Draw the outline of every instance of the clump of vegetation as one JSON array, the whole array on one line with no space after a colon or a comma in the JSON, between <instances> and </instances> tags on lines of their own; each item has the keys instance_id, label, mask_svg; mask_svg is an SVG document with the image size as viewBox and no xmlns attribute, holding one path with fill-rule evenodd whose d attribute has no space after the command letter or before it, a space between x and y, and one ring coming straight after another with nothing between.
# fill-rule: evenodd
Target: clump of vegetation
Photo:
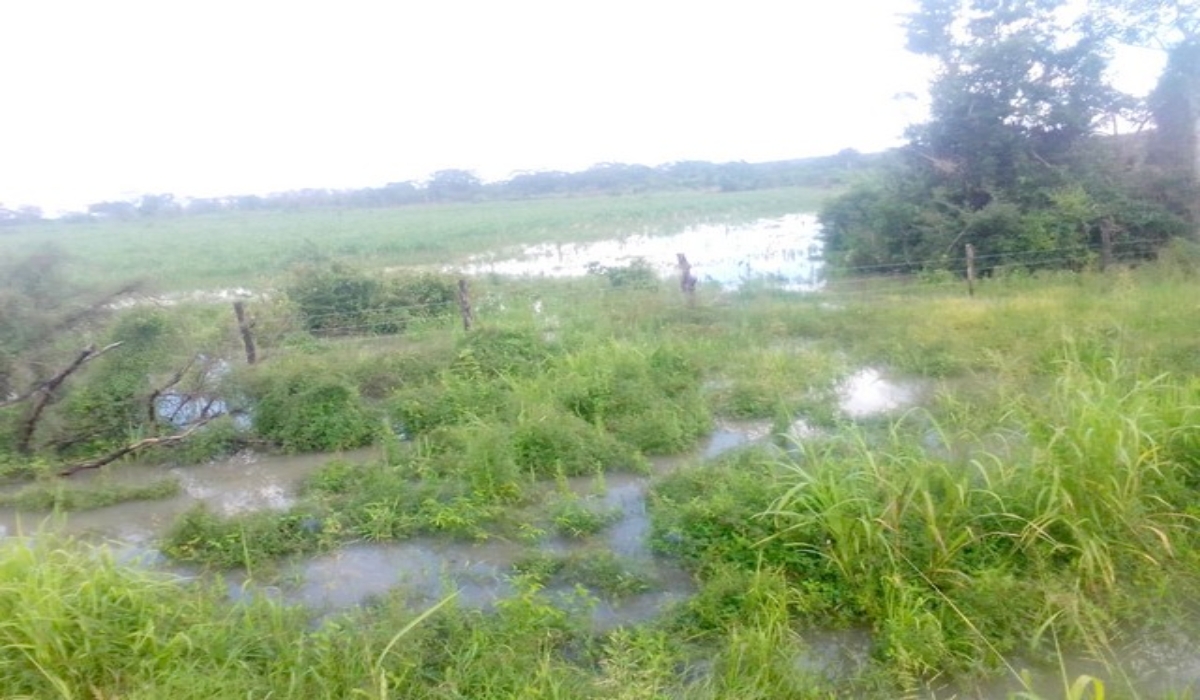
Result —
<instances>
[{"instance_id":1,"label":"clump of vegetation","mask_svg":"<svg viewBox=\"0 0 1200 700\"><path fill-rule=\"evenodd\" d=\"M518 573L543 586L560 588L574 586L582 586L608 599L618 599L646 592L652 589L656 583L642 568L624 560L607 550L586 550L564 554L539 553L518 562L514 567Z\"/></svg>"},{"instance_id":2,"label":"clump of vegetation","mask_svg":"<svg viewBox=\"0 0 1200 700\"><path fill-rule=\"evenodd\" d=\"M386 276L368 274L341 263L307 265L296 269L286 293L296 306L306 329L316 335L364 335L401 333L412 320L438 317L452 313L456 309L457 287L449 278L429 273Z\"/></svg>"},{"instance_id":3,"label":"clump of vegetation","mask_svg":"<svg viewBox=\"0 0 1200 700\"><path fill-rule=\"evenodd\" d=\"M367 407L355 388L339 377L326 374L308 364L300 363L291 366L283 365L262 374L254 379L250 390L258 394L253 416L254 429L258 435L277 444L287 452L336 451L367 445L380 434L382 422L379 416Z\"/></svg>"},{"instance_id":4,"label":"clump of vegetation","mask_svg":"<svg viewBox=\"0 0 1200 700\"><path fill-rule=\"evenodd\" d=\"M561 535L573 538L582 538L596 534L615 522L621 517L620 507L604 507L572 492L567 491L559 494L554 503L550 506L548 515L555 530Z\"/></svg>"},{"instance_id":5,"label":"clump of vegetation","mask_svg":"<svg viewBox=\"0 0 1200 700\"><path fill-rule=\"evenodd\" d=\"M100 508L127 501L165 499L178 495L180 491L179 480L172 478L163 478L144 484L94 484L75 485L60 480L53 482L41 482L27 486L13 493L0 494L0 505L27 511L79 511Z\"/></svg>"},{"instance_id":6,"label":"clump of vegetation","mask_svg":"<svg viewBox=\"0 0 1200 700\"><path fill-rule=\"evenodd\" d=\"M706 403L700 392L700 372L685 356L664 347L646 351L628 344L609 343L584 349L565 357L547 373L563 406L572 413L587 422L603 426L616 437L648 454L676 452L690 446L711 428L711 417Z\"/></svg>"},{"instance_id":7,"label":"clump of vegetation","mask_svg":"<svg viewBox=\"0 0 1200 700\"><path fill-rule=\"evenodd\" d=\"M287 555L316 551L333 543L323 520L318 514L309 512L259 512L233 517L221 517L200 505L181 516L163 537L163 552L179 561L196 563L217 568L244 567L251 571Z\"/></svg>"},{"instance_id":8,"label":"clump of vegetation","mask_svg":"<svg viewBox=\"0 0 1200 700\"><path fill-rule=\"evenodd\" d=\"M654 267L645 259L640 257L623 266L605 266L593 261L587 265L587 274L605 278L612 288L657 290L660 285L660 279Z\"/></svg>"}]
</instances>

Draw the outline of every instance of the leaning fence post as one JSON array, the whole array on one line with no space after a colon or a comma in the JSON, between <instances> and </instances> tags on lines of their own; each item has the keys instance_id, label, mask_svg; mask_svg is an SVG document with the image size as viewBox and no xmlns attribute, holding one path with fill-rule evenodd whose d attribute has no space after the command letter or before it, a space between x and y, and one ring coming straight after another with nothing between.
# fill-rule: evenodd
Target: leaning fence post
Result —
<instances>
[{"instance_id":1,"label":"leaning fence post","mask_svg":"<svg viewBox=\"0 0 1200 700\"><path fill-rule=\"evenodd\" d=\"M246 318L243 300L233 301L233 305L239 329L245 349L248 364L252 365L256 363L256 348L254 339L252 333L254 322Z\"/></svg>"},{"instance_id":2,"label":"leaning fence post","mask_svg":"<svg viewBox=\"0 0 1200 700\"><path fill-rule=\"evenodd\" d=\"M966 244L965 248L966 250L967 276L968 290L969 296L973 296L975 289L976 270L975 265L975 247L971 244Z\"/></svg>"},{"instance_id":3,"label":"leaning fence post","mask_svg":"<svg viewBox=\"0 0 1200 700\"><path fill-rule=\"evenodd\" d=\"M463 322L464 331L470 331L474 320L474 316L470 301L467 278L460 278L458 282L458 300Z\"/></svg>"},{"instance_id":4,"label":"leaning fence post","mask_svg":"<svg viewBox=\"0 0 1200 700\"><path fill-rule=\"evenodd\" d=\"M697 279L691 272L691 266L684 253L678 253L677 258L681 276L680 281L681 290L685 295L689 304L694 304L695 298L695 288L697 283Z\"/></svg>"},{"instance_id":5,"label":"leaning fence post","mask_svg":"<svg viewBox=\"0 0 1200 700\"><path fill-rule=\"evenodd\" d=\"M1113 243L1114 223L1110 217L1106 217L1100 221L1099 227L1101 238L1101 255L1100 262L1101 272L1105 271L1112 265L1113 259Z\"/></svg>"}]
</instances>

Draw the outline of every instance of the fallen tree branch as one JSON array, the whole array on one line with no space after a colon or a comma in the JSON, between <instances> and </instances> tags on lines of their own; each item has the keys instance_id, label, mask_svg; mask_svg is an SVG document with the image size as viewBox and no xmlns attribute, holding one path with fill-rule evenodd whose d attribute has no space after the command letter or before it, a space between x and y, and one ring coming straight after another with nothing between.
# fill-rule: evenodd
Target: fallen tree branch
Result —
<instances>
[{"instance_id":1,"label":"fallen tree branch","mask_svg":"<svg viewBox=\"0 0 1200 700\"><path fill-rule=\"evenodd\" d=\"M80 471L100 468L130 454L155 446L169 446L182 442L215 417L209 417L199 421L183 432L175 435L152 438L146 438L124 446L104 456L91 460L74 464L60 470L57 476L68 477Z\"/></svg>"},{"instance_id":2,"label":"fallen tree branch","mask_svg":"<svg viewBox=\"0 0 1200 700\"><path fill-rule=\"evenodd\" d=\"M0 402L0 409L15 405L29 399L40 392L47 391L52 392L72 373L85 363L121 345L121 342L116 342L96 352L94 345L85 348L75 360L65 369L51 379L30 389L25 393Z\"/></svg>"},{"instance_id":3,"label":"fallen tree branch","mask_svg":"<svg viewBox=\"0 0 1200 700\"><path fill-rule=\"evenodd\" d=\"M93 344L82 351L71 364L49 380L27 394L25 398L37 396L37 400L23 424L17 438L16 448L20 454L29 454L33 435L42 413L52 398L54 393L69 376L88 362L120 346L123 342L117 341L97 351ZM25 399L19 397L11 401L18 402ZM1 408L12 404L6 403Z\"/></svg>"}]
</instances>

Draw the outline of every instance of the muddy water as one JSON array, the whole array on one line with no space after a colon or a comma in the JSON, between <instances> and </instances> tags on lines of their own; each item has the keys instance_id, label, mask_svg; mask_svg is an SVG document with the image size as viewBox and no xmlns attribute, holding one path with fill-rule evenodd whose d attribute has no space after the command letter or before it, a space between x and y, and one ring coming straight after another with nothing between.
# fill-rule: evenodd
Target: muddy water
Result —
<instances>
[{"instance_id":1,"label":"muddy water","mask_svg":"<svg viewBox=\"0 0 1200 700\"><path fill-rule=\"evenodd\" d=\"M432 599L456 589L463 604L485 606L512 592L509 577L514 563L531 552L527 546L495 540L472 544L434 538L419 538L398 543L354 544L317 557L298 559L287 564L273 594L324 612L355 606L401 586L407 593ZM298 483L333 457L359 463L378 456L374 449L336 455L267 456L245 453L217 463L169 468L122 464L76 476L79 481L97 480L120 483L142 483L161 478L176 478L181 485L181 495L165 500L131 502L75 514L54 524L55 530L108 543L124 558L150 563L161 561L155 549L155 538L181 514L201 502L220 515L231 515L267 509L283 510L293 505ZM540 546L550 551L609 550L645 574L654 582L653 591L616 601L598 600L593 610L593 620L600 628L651 616L666 603L692 593L692 578L676 566L652 555L647 544L651 521L646 507L646 491L653 475L664 473L687 461L709 459L770 436L767 422L722 423L693 453L654 460L652 475L606 474L602 493L597 494L594 480L586 476L568 481L579 496L595 500L598 508L619 512L620 519L597 535L580 541L550 538ZM915 388L888 381L876 370L862 370L840 385L839 398L843 411L854 417L866 417L902 406L916 397ZM34 531L47 517L0 510L0 535ZM245 580L237 576L229 577L234 593L239 595ZM816 431L796 429L794 438L802 440L817 436Z\"/></svg>"},{"instance_id":2,"label":"muddy water","mask_svg":"<svg viewBox=\"0 0 1200 700\"><path fill-rule=\"evenodd\" d=\"M789 290L810 291L823 286L819 226L813 214L795 214L741 225L708 224L691 227L677 234L663 236L635 235L589 243L567 244L543 244L526 247L512 257L478 256L470 261L463 271L468 274L491 273L512 276L570 277L585 275L592 263L607 267L625 266L641 257L663 277L677 275L677 254L685 253L697 279L731 289L756 279L770 280Z\"/></svg>"},{"instance_id":3,"label":"muddy water","mask_svg":"<svg viewBox=\"0 0 1200 700\"><path fill-rule=\"evenodd\" d=\"M73 482L95 482L129 484L145 484L161 478L176 478L180 484L180 494L170 499L127 502L104 508L75 513L64 519L50 518L43 513L23 514L11 509L0 509L0 536L32 533L50 519L58 532L113 544L120 548L152 547L154 539L180 514L202 503L218 514L229 515L267 509L283 510L293 504L297 486L308 475L332 459L339 458L360 462L378 456L377 450L367 449L337 455L327 454L283 456L266 456L248 452L215 463L177 467L159 467L135 464L115 465L71 477Z\"/></svg>"},{"instance_id":4,"label":"muddy water","mask_svg":"<svg viewBox=\"0 0 1200 700\"><path fill-rule=\"evenodd\" d=\"M579 540L551 538L535 546L494 539L478 543L459 542L438 538L417 538L398 543L359 543L318 557L298 559L285 566L285 572L274 592L285 600L304 604L316 611L326 613L358 605L401 588L407 595L431 601L457 591L459 604L484 608L514 592L511 581L513 564L539 550L559 553L609 550L652 581L651 591L614 600L599 596L591 601L590 614L596 630L650 618L670 602L686 598L695 590L692 576L677 566L655 556L648 547L650 521L646 506L646 492L653 475L605 474L603 492L598 494L594 477L568 479L568 486L584 499L594 500L598 507L619 512L619 520L597 535ZM764 423L721 424L691 455L655 460L652 473L667 472L686 459L708 459L757 440L769 433ZM575 599L573 586L548 591L568 603ZM235 587L242 583L234 576Z\"/></svg>"}]
</instances>

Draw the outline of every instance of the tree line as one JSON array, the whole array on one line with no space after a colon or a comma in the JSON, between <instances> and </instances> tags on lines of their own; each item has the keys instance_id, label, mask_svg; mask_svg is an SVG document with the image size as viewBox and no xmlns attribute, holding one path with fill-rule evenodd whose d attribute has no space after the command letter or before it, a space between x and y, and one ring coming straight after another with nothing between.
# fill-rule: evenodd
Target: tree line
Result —
<instances>
[{"instance_id":1,"label":"tree line","mask_svg":"<svg viewBox=\"0 0 1200 700\"><path fill-rule=\"evenodd\" d=\"M1196 236L1200 206L1200 7L1190 2L1166 0L1094 0L1085 7L1063 0L922 0L906 24L909 51L935 59L938 69L930 87L930 119L908 131L909 144L823 209L827 253L832 263L887 273L960 267L965 246L972 245L987 269L1005 266L1079 268L1101 257L1151 258L1168 241ZM1152 46L1167 52L1166 67L1149 97L1136 99L1113 88L1108 73L1110 59L1119 44Z\"/></svg>"},{"instance_id":2,"label":"tree line","mask_svg":"<svg viewBox=\"0 0 1200 700\"><path fill-rule=\"evenodd\" d=\"M385 207L432 203L537 198L562 196L617 195L670 190L694 190L727 192L795 186L836 187L876 164L882 156L846 149L834 155L758 163L736 162L680 161L653 167L639 164L603 163L578 172L552 171L521 171L502 181L485 182L469 170L456 169L440 170L423 181L404 181L357 189L332 189L312 188L262 195L253 194L206 198L183 198L169 193L145 194L130 200L114 200L91 203L85 210L64 215L66 221L82 221L204 214L232 211L285 210L315 208ZM11 209L0 206L0 225L36 222L44 216L35 206Z\"/></svg>"}]
</instances>

